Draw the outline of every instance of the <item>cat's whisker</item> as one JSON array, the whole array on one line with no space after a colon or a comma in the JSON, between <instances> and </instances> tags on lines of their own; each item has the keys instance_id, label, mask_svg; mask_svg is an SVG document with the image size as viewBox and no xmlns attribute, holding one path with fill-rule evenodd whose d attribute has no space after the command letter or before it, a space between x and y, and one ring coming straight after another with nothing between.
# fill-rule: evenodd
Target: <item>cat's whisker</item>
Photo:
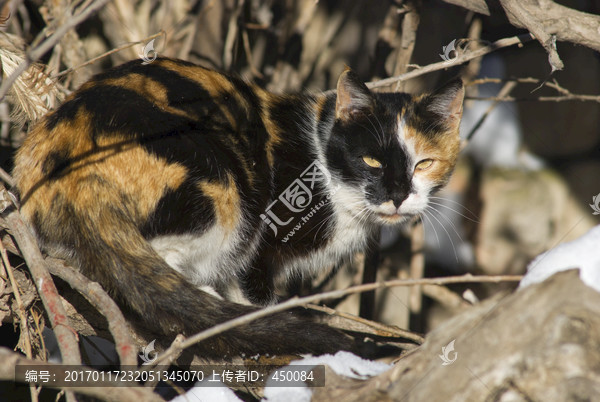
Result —
<instances>
[{"instance_id":1,"label":"cat's whisker","mask_svg":"<svg viewBox=\"0 0 600 402\"><path fill-rule=\"evenodd\" d=\"M431 212L435 212L439 214L439 216L445 220L450 226L462 243L463 242L464 242L456 227L456 226L449 217L448 217L440 211L430 206Z\"/></svg>"},{"instance_id":2,"label":"cat's whisker","mask_svg":"<svg viewBox=\"0 0 600 402\"><path fill-rule=\"evenodd\" d=\"M459 202L456 201L449 198L433 196L429 196L430 201L431 200L436 199L434 200L439 200L443 202L445 201L450 202L458 206L471 215L471 217L469 217L461 213L458 210L452 209L448 206L444 204L441 206L443 206L459 214L465 218L470 220L476 223L479 223L477 215L469 209Z\"/></svg>"},{"instance_id":3,"label":"cat's whisker","mask_svg":"<svg viewBox=\"0 0 600 402\"><path fill-rule=\"evenodd\" d=\"M422 211L419 215L424 219L423 223L425 231L426 229L425 227L427 222L433 231L437 241L438 247L440 249L441 245L439 237L436 229L435 226L428 216L427 218L426 211Z\"/></svg>"},{"instance_id":4,"label":"cat's whisker","mask_svg":"<svg viewBox=\"0 0 600 402\"><path fill-rule=\"evenodd\" d=\"M384 131L383 126L380 121L380 120L376 114L373 114L373 115L379 126L381 131L381 133L385 140L386 137L388 141L386 142L389 144L391 140L391 137L389 136L385 136L385 129Z\"/></svg>"},{"instance_id":5,"label":"cat's whisker","mask_svg":"<svg viewBox=\"0 0 600 402\"><path fill-rule=\"evenodd\" d=\"M447 205L433 201L430 200L428 204L433 205L445 208L457 214L470 221L475 223L479 223L478 221L463 214L457 210Z\"/></svg>"},{"instance_id":6,"label":"cat's whisker","mask_svg":"<svg viewBox=\"0 0 600 402\"><path fill-rule=\"evenodd\" d=\"M333 215L328 215L330 216L325 217L322 221L318 226L315 233L313 240L316 241L316 237L319 232L323 226L324 225L329 223L333 217Z\"/></svg>"},{"instance_id":7,"label":"cat's whisker","mask_svg":"<svg viewBox=\"0 0 600 402\"><path fill-rule=\"evenodd\" d=\"M378 131L374 124L373 123L369 115L366 116L369 122L375 131L377 141L381 148L385 144L383 143L384 133L383 129L381 125L378 120L377 120L380 126L381 131Z\"/></svg>"},{"instance_id":8,"label":"cat's whisker","mask_svg":"<svg viewBox=\"0 0 600 402\"><path fill-rule=\"evenodd\" d=\"M302 237L306 237L311 233L314 231L314 234L313 241L317 242L317 236L319 233L322 227L330 221L333 216L334 215L327 215L319 222L312 228L305 233Z\"/></svg>"},{"instance_id":9,"label":"cat's whisker","mask_svg":"<svg viewBox=\"0 0 600 402\"><path fill-rule=\"evenodd\" d=\"M375 132L373 131L369 128L363 125L359 124L356 124L359 126L363 128L368 132L375 138L381 148L383 145L381 141L380 135L377 133L376 128L370 120L369 121L375 130Z\"/></svg>"},{"instance_id":10,"label":"cat's whisker","mask_svg":"<svg viewBox=\"0 0 600 402\"><path fill-rule=\"evenodd\" d=\"M363 204L363 208L357 212L355 216L353 213L353 219L357 219L358 224L361 225L368 220L371 215L373 214L371 210L368 205L364 205L364 202ZM366 214L363 212L367 212Z\"/></svg>"},{"instance_id":11,"label":"cat's whisker","mask_svg":"<svg viewBox=\"0 0 600 402\"><path fill-rule=\"evenodd\" d=\"M452 246L453 252L455 256L457 262L459 262L457 253L456 252L456 248L452 239L448 231L439 219L430 211L429 212L429 216L438 222L440 226L444 231L447 235L450 242ZM425 213L428 210L424 210Z\"/></svg>"}]
</instances>

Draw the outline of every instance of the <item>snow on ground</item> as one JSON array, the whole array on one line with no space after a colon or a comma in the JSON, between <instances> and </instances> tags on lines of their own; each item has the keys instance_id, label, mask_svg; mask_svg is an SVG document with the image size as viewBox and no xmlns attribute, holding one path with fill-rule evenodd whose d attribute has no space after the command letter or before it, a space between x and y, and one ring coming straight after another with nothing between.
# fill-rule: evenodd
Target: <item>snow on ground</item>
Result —
<instances>
[{"instance_id":1,"label":"snow on ground","mask_svg":"<svg viewBox=\"0 0 600 402\"><path fill-rule=\"evenodd\" d=\"M349 352L341 351L333 355L328 354L315 357L310 357L294 361L280 370L293 370L295 366L302 366L302 370L308 370L312 367L319 365L327 365L338 375L356 379L365 379L379 374L393 367L387 364L363 359ZM214 382L210 383L205 381L196 384L189 392L172 400L176 402L186 402L191 401L196 402L205 401L242 402L233 392L221 383L216 387ZM309 402L312 395L311 389L305 386L289 387L273 386L277 383L269 379L266 386L263 401L274 402Z\"/></svg>"},{"instance_id":2,"label":"snow on ground","mask_svg":"<svg viewBox=\"0 0 600 402\"><path fill-rule=\"evenodd\" d=\"M227 387L221 382L209 382L207 378L203 381L199 382L185 394L178 396L171 400L173 402L242 402L231 389Z\"/></svg>"},{"instance_id":3,"label":"snow on ground","mask_svg":"<svg viewBox=\"0 0 600 402\"><path fill-rule=\"evenodd\" d=\"M520 288L528 286L532 284L541 282L556 273L562 271L575 268L580 268L580 279L587 285L600 292L600 225L593 228L583 236L570 242L561 244L540 255L529 264L527 273L520 283Z\"/></svg>"},{"instance_id":4,"label":"snow on ground","mask_svg":"<svg viewBox=\"0 0 600 402\"><path fill-rule=\"evenodd\" d=\"M344 351L340 351L333 355L328 354L315 357L309 357L291 362L289 366L284 367L282 370L289 370L298 365L305 366L328 365L336 374L356 379L366 379L388 370L392 366L387 364L363 359L349 352ZM306 402L310 401L312 392L309 388L291 387L277 387L269 386L274 383L268 379L264 397L264 401Z\"/></svg>"}]
</instances>

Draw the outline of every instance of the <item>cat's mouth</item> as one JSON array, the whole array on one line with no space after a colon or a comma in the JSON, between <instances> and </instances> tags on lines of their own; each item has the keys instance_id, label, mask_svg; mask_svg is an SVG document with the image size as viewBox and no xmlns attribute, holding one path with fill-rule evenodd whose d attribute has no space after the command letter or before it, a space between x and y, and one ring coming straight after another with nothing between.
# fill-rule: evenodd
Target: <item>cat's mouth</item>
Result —
<instances>
[{"instance_id":1,"label":"cat's mouth","mask_svg":"<svg viewBox=\"0 0 600 402\"><path fill-rule=\"evenodd\" d=\"M376 214L380 220L387 224L394 224L399 223L403 221L407 218L407 215L401 214L400 214L396 212L389 214L378 212Z\"/></svg>"}]
</instances>

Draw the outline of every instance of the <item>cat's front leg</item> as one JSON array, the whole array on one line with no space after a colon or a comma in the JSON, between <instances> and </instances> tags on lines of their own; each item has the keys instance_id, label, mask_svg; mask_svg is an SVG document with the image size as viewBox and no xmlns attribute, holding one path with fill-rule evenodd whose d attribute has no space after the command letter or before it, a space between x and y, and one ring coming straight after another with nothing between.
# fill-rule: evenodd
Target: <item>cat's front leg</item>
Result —
<instances>
[{"instance_id":1,"label":"cat's front leg","mask_svg":"<svg viewBox=\"0 0 600 402\"><path fill-rule=\"evenodd\" d=\"M258 256L253 262L250 267L240 274L240 284L244 295L251 303L259 305L267 305L276 303L279 300L275 293L274 279L275 271L275 267L273 261L269 258Z\"/></svg>"}]
</instances>

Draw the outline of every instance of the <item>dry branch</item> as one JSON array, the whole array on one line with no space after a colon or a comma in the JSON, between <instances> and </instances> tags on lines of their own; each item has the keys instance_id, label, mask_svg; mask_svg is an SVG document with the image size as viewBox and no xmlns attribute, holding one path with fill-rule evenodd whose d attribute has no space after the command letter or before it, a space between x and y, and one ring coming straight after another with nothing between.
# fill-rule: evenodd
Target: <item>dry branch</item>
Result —
<instances>
[{"instance_id":1,"label":"dry branch","mask_svg":"<svg viewBox=\"0 0 600 402\"><path fill-rule=\"evenodd\" d=\"M64 35L70 30L82 22L111 0L96 0L86 8L69 19L65 24L60 26L52 35L38 45L33 48L28 50L25 54L26 58L15 70L10 76L3 80L0 86L0 100L4 99L9 89L16 80L31 64L39 59L48 51L59 42ZM46 31L42 31L38 36L34 42L41 40Z\"/></svg>"},{"instance_id":2,"label":"dry branch","mask_svg":"<svg viewBox=\"0 0 600 402\"><path fill-rule=\"evenodd\" d=\"M106 319L108 323L109 330L115 342L117 352L120 359L121 365L137 365L137 351L130 334L129 326L117 304L113 301L99 284L90 280L86 277L74 269L66 265L62 260L50 257L44 260L45 265L52 274L60 278L66 282L75 290L85 297ZM22 257L20 250L13 247L15 245L5 245L0 242L0 254L6 267L9 260L5 257L6 251L5 247L10 247L12 252L16 255ZM15 295L18 302L18 291ZM10 230L8 223L6 228Z\"/></svg>"},{"instance_id":3,"label":"dry branch","mask_svg":"<svg viewBox=\"0 0 600 402\"><path fill-rule=\"evenodd\" d=\"M106 318L111 333L115 342L116 350L119 356L121 365L128 365L133 366L137 365L137 350L131 337L129 327L120 309L99 284L91 281L79 272L70 267L66 266L62 260L47 257L46 261L49 271L54 275L59 277L69 284L71 287L82 295Z\"/></svg>"},{"instance_id":4,"label":"dry branch","mask_svg":"<svg viewBox=\"0 0 600 402\"><path fill-rule=\"evenodd\" d=\"M530 10L524 5L531 2L524 0L515 1L513 0L499 0L513 25L525 28L531 32L542 45L548 54L548 59L551 66L552 72L563 69L564 65L558 54L556 47L556 37L548 32L543 25L531 12L536 12L540 9Z\"/></svg>"},{"instance_id":5,"label":"dry branch","mask_svg":"<svg viewBox=\"0 0 600 402\"><path fill-rule=\"evenodd\" d=\"M410 79L432 72L441 70L462 64L476 58L483 56L499 49L515 45L520 45L533 39L530 34L526 34L507 38L501 39L487 46L485 46L473 51L463 53L451 60L434 63L428 65L400 75L372 82L366 83L369 88L377 88L390 85L399 81L404 81Z\"/></svg>"},{"instance_id":6,"label":"dry branch","mask_svg":"<svg viewBox=\"0 0 600 402\"><path fill-rule=\"evenodd\" d=\"M585 101L600 102L600 95L579 94L575 94L563 87L555 80L551 82L546 81L542 81L536 78L530 77L524 78L511 78L507 79L495 78L480 78L467 83L466 86L475 85L479 85L489 83L504 83L508 82L523 83L529 83L547 87L553 89L558 92L562 96L552 96L524 97L518 98L505 95L504 96L500 95L495 97L471 97L467 96L466 99L478 100L507 101L551 101L555 102L564 101Z\"/></svg>"},{"instance_id":7,"label":"dry branch","mask_svg":"<svg viewBox=\"0 0 600 402\"><path fill-rule=\"evenodd\" d=\"M483 124L487 118L500 102L496 100L490 105L484 113L478 120L469 133L465 136L465 142L467 143L471 140L473 136ZM517 83L513 81L509 81L502 87L498 94L498 98L502 98L507 96L513 90Z\"/></svg>"},{"instance_id":8,"label":"dry branch","mask_svg":"<svg viewBox=\"0 0 600 402\"><path fill-rule=\"evenodd\" d=\"M515 400L524 401L597 400L600 393L600 351L597 346L600 342L600 294L580 281L577 271L560 272L544 282L515 292L498 301L488 300L454 317L427 335L425 343L399 360L391 370L364 382L346 381L329 376L325 388L315 389L312 401L340 400L361 402L378 400L425 401L466 401ZM456 361L450 365L443 365L439 356L443 347L455 340Z\"/></svg>"},{"instance_id":9,"label":"dry branch","mask_svg":"<svg viewBox=\"0 0 600 402\"><path fill-rule=\"evenodd\" d=\"M26 355L29 359L33 359L31 335L28 326L28 322L24 305L21 299L21 297L17 282L14 276L12 267L8 259L8 256L6 250L0 242L0 252L2 263L3 272L5 272L10 282L18 309L20 335L20 339L19 343L22 344ZM30 394L33 402L37 401L37 392L35 384L30 384Z\"/></svg>"},{"instance_id":10,"label":"dry branch","mask_svg":"<svg viewBox=\"0 0 600 402\"><path fill-rule=\"evenodd\" d=\"M425 271L425 252L424 248L425 242L425 238L424 225L422 221L418 221L413 227L411 231L411 242L410 275L411 279L418 279L423 278ZM410 288L409 297L409 306L411 313L418 314L421 312L422 302L422 295L421 286L415 286Z\"/></svg>"},{"instance_id":11,"label":"dry branch","mask_svg":"<svg viewBox=\"0 0 600 402\"><path fill-rule=\"evenodd\" d=\"M507 102L553 102L576 101L587 101L596 102L600 103L600 95L591 95L573 94L569 94L571 95L555 96L524 97L515 97L509 96L499 97L470 97L468 96L464 99L471 100L484 101Z\"/></svg>"},{"instance_id":12,"label":"dry branch","mask_svg":"<svg viewBox=\"0 0 600 402\"><path fill-rule=\"evenodd\" d=\"M485 0L442 0L447 3L462 7L469 10L488 16L490 15L489 9Z\"/></svg>"},{"instance_id":13,"label":"dry branch","mask_svg":"<svg viewBox=\"0 0 600 402\"><path fill-rule=\"evenodd\" d=\"M337 316L362 325L360 330L365 331L365 330L375 335L387 337L400 337L405 338L420 344L424 341L423 337L413 332L405 330L395 326L382 324L378 322L370 320L350 314L339 311L329 307L312 304L307 304L307 307L314 310L323 312L327 314Z\"/></svg>"},{"instance_id":14,"label":"dry branch","mask_svg":"<svg viewBox=\"0 0 600 402\"><path fill-rule=\"evenodd\" d=\"M405 7L406 13L404 14L401 26L401 36L393 74L395 76L405 73L411 60L416 42L417 31L420 20L419 12L416 1L408 1ZM394 89L397 91L402 90L401 81L398 81Z\"/></svg>"},{"instance_id":15,"label":"dry branch","mask_svg":"<svg viewBox=\"0 0 600 402\"><path fill-rule=\"evenodd\" d=\"M517 27L529 30L542 45L548 53L552 71L563 69L563 64L558 55L555 41L565 41L585 46L600 52L600 33L597 29L600 25L600 16L579 11L558 4L550 0L500 0L500 4L505 11L510 23ZM444 0L445 2L455 5L486 15L491 15L485 0Z\"/></svg>"},{"instance_id":16,"label":"dry branch","mask_svg":"<svg viewBox=\"0 0 600 402\"><path fill-rule=\"evenodd\" d=\"M600 23L600 16L575 10L550 0L505 0L500 2L504 8L508 7L512 10L515 6L525 11L530 17L529 21L522 21L507 10L507 15L512 24L521 28L528 28L527 24L535 23L547 33L556 36L557 41L565 41L585 46L600 52L600 36L598 30ZM442 0L447 3L459 6L489 16L490 12L485 0Z\"/></svg>"},{"instance_id":17,"label":"dry branch","mask_svg":"<svg viewBox=\"0 0 600 402\"><path fill-rule=\"evenodd\" d=\"M189 337L183 341L177 350L184 349L209 338L239 326L247 324L260 318L293 308L328 299L340 298L349 294L358 293L384 288L402 286L412 286L428 284L435 284L440 285L444 284L467 283L487 283L512 282L521 281L522 275L475 276L470 274L440 278L431 278L400 280L400 279L377 283L366 284L354 286L346 289L336 290L300 298L294 297L281 303L258 310L253 312L222 323ZM159 355L155 363L159 364L171 358L171 353L164 353Z\"/></svg>"},{"instance_id":18,"label":"dry branch","mask_svg":"<svg viewBox=\"0 0 600 402\"><path fill-rule=\"evenodd\" d=\"M68 74L79 69L92 64L99 60L118 52L129 48L135 45L148 42L153 39L160 37L164 37L166 34L163 30L157 33L149 36L138 41L132 42L119 46L76 66L68 68L56 74L52 75L52 78L57 78Z\"/></svg>"},{"instance_id":19,"label":"dry branch","mask_svg":"<svg viewBox=\"0 0 600 402\"><path fill-rule=\"evenodd\" d=\"M17 210L11 210L5 218L9 231L14 238L26 262L47 313L61 351L62 359L65 364L80 364L81 360L76 335L69 326L68 317L52 278L45 265L45 262L35 240L26 224L23 221Z\"/></svg>"}]
</instances>

